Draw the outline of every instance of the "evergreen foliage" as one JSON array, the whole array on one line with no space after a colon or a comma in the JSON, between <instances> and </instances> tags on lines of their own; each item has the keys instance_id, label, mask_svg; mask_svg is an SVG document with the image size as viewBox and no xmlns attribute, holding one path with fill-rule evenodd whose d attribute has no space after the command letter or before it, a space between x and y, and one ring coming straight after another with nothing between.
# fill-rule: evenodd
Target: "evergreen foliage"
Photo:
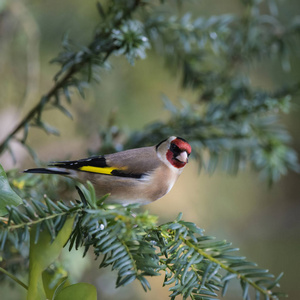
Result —
<instances>
[{"instance_id":1,"label":"evergreen foliage","mask_svg":"<svg viewBox=\"0 0 300 300\"><path fill-rule=\"evenodd\" d=\"M96 4L101 19L90 44L82 46L65 36L61 53L51 61L61 66L54 78L55 82L53 86L19 123L0 145L0 154L8 150L14 155L10 147L11 140L19 141L35 158L35 153L26 140L31 127L37 127L51 134L58 134L58 130L45 122L42 117L45 109L51 107L72 118L64 103L70 103L75 90L84 98L85 90L91 82L100 80L100 70L109 68L111 55L124 56L133 66L137 59L145 58L149 48L165 56L168 68L182 75L182 87L194 90L199 99L194 104L183 100L181 109L176 107L165 97L165 106L170 112L169 120L148 124L143 131L131 133L127 138L123 148L136 147L154 143L174 133L183 136L191 142L194 156L200 166L212 173L219 165L234 175L248 164L267 178L270 185L289 170L300 171L296 153L289 145L290 139L288 132L279 122L279 114L289 112L291 98L300 90L300 81L273 91L266 91L253 87L244 67L267 58L281 60L284 72L290 68L289 60L295 40L300 31L299 21L296 17L287 24L281 23L276 1L242 0L243 9L239 15L224 15L196 18L191 14L180 15L171 8L173 1L162 1L158 2L135 0L114 1ZM138 279L146 292L150 287L147 277L164 273L164 285L169 286L171 300L181 295L184 299L214 299L221 294L225 295L230 281L234 279L240 281L243 299L250 299L249 289L253 287L257 299L277 299L285 295L275 291L282 274L276 278L267 270L259 268L244 257L231 254L238 250L225 241L215 241L212 237L203 235L203 231L193 223L181 220L181 214L174 222L158 225L155 216L137 212L135 206L106 205L104 199L97 200L92 185L78 188L80 199L72 202L54 201L46 197L42 198L46 180L35 182L32 176L11 174L9 178L21 196L26 199L18 207L19 199L9 192L16 204L11 203L1 210L0 229L1 271L25 287L13 274L28 266L28 251L30 232L35 232L34 241L38 245L41 234L48 233L53 243L67 221L73 216L75 221L68 243L70 249L84 247L84 256L91 247L96 255L102 257L101 267L111 266L117 273L116 286L122 286ZM107 127L102 134L105 147L114 148L114 131ZM6 177L1 173L0 183L7 185ZM64 283L57 290L57 296Z\"/></svg>"},{"instance_id":2,"label":"evergreen foliage","mask_svg":"<svg viewBox=\"0 0 300 300\"><path fill-rule=\"evenodd\" d=\"M19 208L7 206L8 216L0 221L1 228L0 241L3 258L7 260L5 253L9 254L12 245L16 251L21 251L28 239L34 225L34 244L38 243L42 232L47 231L53 242L69 217L76 217L68 244L69 249L85 247L84 257L91 246L97 257L101 255L102 259L99 267L112 266L112 270L116 270L118 274L116 282L117 287L128 284L134 280L138 279L146 292L150 287L147 276L157 276L164 272L164 285L170 285L171 299L181 295L184 299L216 299L219 290L225 296L230 280L239 279L243 292L242 299L248 299L250 285L255 289L257 300L261 296L272 299L276 299L284 294L272 290L277 286L282 274L275 278L268 270L257 268L255 263L247 261L245 257L231 254L239 249L231 247L231 243L224 241L215 241L215 237L203 235L203 231L193 223L181 220L183 214L179 214L176 220L162 225L157 225L157 217L150 215L146 212L140 213L133 211L138 205L131 205L125 208L120 205L107 205L104 200L106 196L101 199L97 200L92 184L88 183L89 190L83 186L78 189L81 200L67 204L59 201L55 203L46 196L43 201L34 200L30 203L24 200L23 206Z\"/></svg>"}]
</instances>

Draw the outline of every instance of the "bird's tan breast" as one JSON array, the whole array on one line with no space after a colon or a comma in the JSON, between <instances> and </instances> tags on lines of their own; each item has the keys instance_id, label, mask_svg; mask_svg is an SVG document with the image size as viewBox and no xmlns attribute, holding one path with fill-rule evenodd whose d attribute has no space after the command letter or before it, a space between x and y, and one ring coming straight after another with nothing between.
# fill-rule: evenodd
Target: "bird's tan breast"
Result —
<instances>
[{"instance_id":1,"label":"bird's tan breast","mask_svg":"<svg viewBox=\"0 0 300 300\"><path fill-rule=\"evenodd\" d=\"M147 184L148 186L146 194L147 198L151 200L149 201L154 201L162 197L169 192L178 178L179 174L178 172L173 172L170 168L163 164L161 166L154 171L151 177L151 178Z\"/></svg>"}]
</instances>

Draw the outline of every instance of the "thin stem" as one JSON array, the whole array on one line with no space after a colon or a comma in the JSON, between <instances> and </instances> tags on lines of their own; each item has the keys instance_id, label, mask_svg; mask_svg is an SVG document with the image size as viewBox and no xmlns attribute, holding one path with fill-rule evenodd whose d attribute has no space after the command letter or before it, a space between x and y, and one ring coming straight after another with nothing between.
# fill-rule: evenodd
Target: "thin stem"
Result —
<instances>
[{"instance_id":1,"label":"thin stem","mask_svg":"<svg viewBox=\"0 0 300 300\"><path fill-rule=\"evenodd\" d=\"M8 230L13 230L27 226L31 226L50 219L67 214L71 214L70 213L68 210L67 212L63 212L47 216L43 218L39 218L41 219L30 221L32 222L16 224L8 226L7 227ZM78 212L79 211L75 212L78 213Z\"/></svg>"},{"instance_id":2,"label":"thin stem","mask_svg":"<svg viewBox=\"0 0 300 300\"><path fill-rule=\"evenodd\" d=\"M246 282L261 293L267 296L271 296L272 294L273 293L269 290L264 289L259 286L237 271L229 267L215 258L210 255L201 249L200 249L188 240L187 240L181 236L180 235L180 239L188 246L192 248L204 257L213 262L219 265L220 265L221 268L229 272L237 275L237 278L241 279Z\"/></svg>"},{"instance_id":3,"label":"thin stem","mask_svg":"<svg viewBox=\"0 0 300 300\"><path fill-rule=\"evenodd\" d=\"M23 287L27 290L28 290L28 286L12 274L7 271L4 269L0 267L0 271L8 276L17 283Z\"/></svg>"}]
</instances>

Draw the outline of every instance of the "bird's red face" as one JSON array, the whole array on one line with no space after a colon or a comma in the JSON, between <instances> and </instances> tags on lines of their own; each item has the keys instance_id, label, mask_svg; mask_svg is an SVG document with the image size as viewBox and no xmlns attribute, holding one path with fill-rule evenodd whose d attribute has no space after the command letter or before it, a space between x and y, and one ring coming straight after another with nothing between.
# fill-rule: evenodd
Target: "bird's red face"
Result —
<instances>
[{"instance_id":1,"label":"bird's red face","mask_svg":"<svg viewBox=\"0 0 300 300\"><path fill-rule=\"evenodd\" d=\"M168 150L166 155L167 159L173 166L177 168L181 168L185 166L188 161L188 158L192 150L191 146L188 142L181 138L178 137L171 141L170 146Z\"/></svg>"}]
</instances>

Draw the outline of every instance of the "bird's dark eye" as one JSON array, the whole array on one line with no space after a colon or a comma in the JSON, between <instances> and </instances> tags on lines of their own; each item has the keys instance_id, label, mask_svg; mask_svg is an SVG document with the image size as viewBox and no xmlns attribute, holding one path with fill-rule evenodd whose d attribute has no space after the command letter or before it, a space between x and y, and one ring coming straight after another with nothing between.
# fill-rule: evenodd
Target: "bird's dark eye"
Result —
<instances>
[{"instance_id":1,"label":"bird's dark eye","mask_svg":"<svg viewBox=\"0 0 300 300\"><path fill-rule=\"evenodd\" d=\"M181 151L179 147L173 143L171 143L170 148L170 150L174 153L180 153Z\"/></svg>"}]
</instances>

